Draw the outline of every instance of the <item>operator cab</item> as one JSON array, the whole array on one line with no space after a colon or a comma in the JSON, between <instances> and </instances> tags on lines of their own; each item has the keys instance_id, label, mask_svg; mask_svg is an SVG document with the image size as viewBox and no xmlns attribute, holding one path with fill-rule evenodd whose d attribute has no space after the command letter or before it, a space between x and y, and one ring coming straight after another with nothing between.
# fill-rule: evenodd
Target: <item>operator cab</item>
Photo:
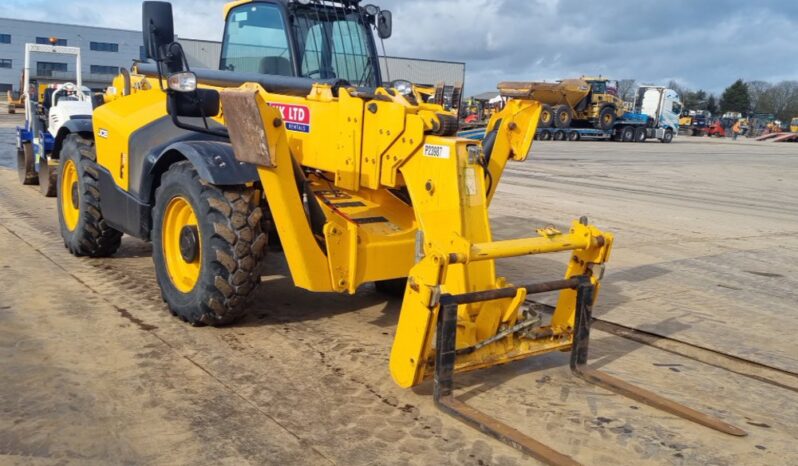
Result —
<instances>
[{"instance_id":1,"label":"operator cab","mask_svg":"<svg viewBox=\"0 0 798 466\"><path fill-rule=\"evenodd\" d=\"M372 5L360 6L358 0L313 2L293 0L250 1L233 6L227 11L220 63L220 70L255 73L326 80L335 79L344 80L355 86L376 87L382 84L376 44L369 29L374 28L382 40L391 36L391 13Z\"/></svg>"}]
</instances>

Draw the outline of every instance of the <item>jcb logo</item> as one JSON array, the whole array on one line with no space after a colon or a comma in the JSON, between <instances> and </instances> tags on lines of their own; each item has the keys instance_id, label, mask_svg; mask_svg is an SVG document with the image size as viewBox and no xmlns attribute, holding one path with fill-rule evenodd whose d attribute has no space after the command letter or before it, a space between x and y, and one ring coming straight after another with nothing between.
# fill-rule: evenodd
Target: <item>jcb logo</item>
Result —
<instances>
[{"instance_id":1,"label":"jcb logo","mask_svg":"<svg viewBox=\"0 0 798 466\"><path fill-rule=\"evenodd\" d=\"M445 159L449 159L450 155L450 149L448 146L425 144L423 155L429 157L434 158Z\"/></svg>"}]
</instances>

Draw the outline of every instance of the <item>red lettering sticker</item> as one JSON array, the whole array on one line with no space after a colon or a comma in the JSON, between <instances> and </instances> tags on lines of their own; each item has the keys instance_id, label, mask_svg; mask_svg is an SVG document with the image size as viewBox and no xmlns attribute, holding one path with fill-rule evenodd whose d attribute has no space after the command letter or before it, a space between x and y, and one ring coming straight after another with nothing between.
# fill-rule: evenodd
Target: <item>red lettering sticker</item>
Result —
<instances>
[{"instance_id":1,"label":"red lettering sticker","mask_svg":"<svg viewBox=\"0 0 798 466\"><path fill-rule=\"evenodd\" d=\"M310 111L309 107L302 105L297 105L274 102L268 102L269 105L279 110L285 123L287 130L297 132L310 133Z\"/></svg>"}]
</instances>

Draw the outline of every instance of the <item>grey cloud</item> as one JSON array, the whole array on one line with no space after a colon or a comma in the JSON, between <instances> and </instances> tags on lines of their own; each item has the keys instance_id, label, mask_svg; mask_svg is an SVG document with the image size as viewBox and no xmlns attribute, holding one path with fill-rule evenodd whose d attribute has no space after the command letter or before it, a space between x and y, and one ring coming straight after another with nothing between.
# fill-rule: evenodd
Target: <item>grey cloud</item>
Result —
<instances>
[{"instance_id":1,"label":"grey cloud","mask_svg":"<svg viewBox=\"0 0 798 466\"><path fill-rule=\"evenodd\" d=\"M386 41L387 53L393 55L467 62L466 92L473 93L494 89L497 81L555 79L586 74L602 74L617 78L632 78L647 82L664 83L672 79L688 86L718 92L737 78L749 80L798 79L798 63L793 58L798 50L794 34L798 21L798 2L759 0L693 1L615 0L603 2L580 0L368 0L394 11L394 37ZM135 29L140 27L140 1L116 0L115 15L97 6L97 0L10 0L8 11L30 19L58 18L66 22ZM222 29L221 11L224 0L174 0L177 33L184 37L219 40Z\"/></svg>"}]
</instances>

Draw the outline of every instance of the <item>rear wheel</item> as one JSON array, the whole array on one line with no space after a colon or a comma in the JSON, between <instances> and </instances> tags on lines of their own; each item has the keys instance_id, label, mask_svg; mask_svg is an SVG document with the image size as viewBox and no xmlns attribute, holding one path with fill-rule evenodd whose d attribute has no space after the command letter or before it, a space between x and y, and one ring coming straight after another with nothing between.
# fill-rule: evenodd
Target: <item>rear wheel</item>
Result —
<instances>
[{"instance_id":1,"label":"rear wheel","mask_svg":"<svg viewBox=\"0 0 798 466\"><path fill-rule=\"evenodd\" d=\"M257 189L240 186L219 187L202 181L189 161L175 163L163 176L156 194L152 231L153 253L157 279L164 299L172 313L194 325L225 325L245 315L247 299L260 281L260 263L265 254L268 238L262 227L263 210L259 207L260 199Z\"/></svg>"},{"instance_id":2,"label":"rear wheel","mask_svg":"<svg viewBox=\"0 0 798 466\"><path fill-rule=\"evenodd\" d=\"M40 192L46 197L56 197L57 189L57 185L58 165L51 165L48 161L43 159L40 164L38 175L38 183L40 187Z\"/></svg>"},{"instance_id":3,"label":"rear wheel","mask_svg":"<svg viewBox=\"0 0 798 466\"><path fill-rule=\"evenodd\" d=\"M559 105L554 107L553 112L554 119L554 123L557 128L566 128L570 127L573 117L571 110L567 105Z\"/></svg>"},{"instance_id":4,"label":"rear wheel","mask_svg":"<svg viewBox=\"0 0 798 466\"><path fill-rule=\"evenodd\" d=\"M546 104L542 104L539 122L539 126L542 128L549 128L553 125L554 117L553 111L551 106Z\"/></svg>"},{"instance_id":5,"label":"rear wheel","mask_svg":"<svg viewBox=\"0 0 798 466\"><path fill-rule=\"evenodd\" d=\"M635 129L630 126L626 126L621 129L620 136L620 138L621 142L632 142L634 139L635 133Z\"/></svg>"},{"instance_id":6,"label":"rear wheel","mask_svg":"<svg viewBox=\"0 0 798 466\"><path fill-rule=\"evenodd\" d=\"M579 141L580 139L580 134L576 131L570 131L572 132L568 133L567 139L570 141Z\"/></svg>"},{"instance_id":7,"label":"rear wheel","mask_svg":"<svg viewBox=\"0 0 798 466\"><path fill-rule=\"evenodd\" d=\"M552 138L552 134L551 131L547 130L543 130L540 134L540 140L549 140Z\"/></svg>"},{"instance_id":8,"label":"rear wheel","mask_svg":"<svg viewBox=\"0 0 798 466\"><path fill-rule=\"evenodd\" d=\"M38 177L35 168L35 160L32 145L30 142L25 142L20 144L17 151L17 164L19 180L24 185L34 185L38 183Z\"/></svg>"},{"instance_id":9,"label":"rear wheel","mask_svg":"<svg viewBox=\"0 0 798 466\"><path fill-rule=\"evenodd\" d=\"M645 142L647 138L646 128L640 127L634 129L634 141L640 143Z\"/></svg>"},{"instance_id":10,"label":"rear wheel","mask_svg":"<svg viewBox=\"0 0 798 466\"><path fill-rule=\"evenodd\" d=\"M106 223L100 208L100 192L98 178L98 168L95 162L94 141L84 138L77 134L68 135L64 143L60 159L60 175L57 179L58 214L61 233L66 247L76 256L106 257L115 253L121 245L122 233L112 228Z\"/></svg>"},{"instance_id":11,"label":"rear wheel","mask_svg":"<svg viewBox=\"0 0 798 466\"><path fill-rule=\"evenodd\" d=\"M616 120L615 109L611 106L608 105L603 107L600 111L595 124L596 128L603 130L610 130L613 126Z\"/></svg>"}]
</instances>

